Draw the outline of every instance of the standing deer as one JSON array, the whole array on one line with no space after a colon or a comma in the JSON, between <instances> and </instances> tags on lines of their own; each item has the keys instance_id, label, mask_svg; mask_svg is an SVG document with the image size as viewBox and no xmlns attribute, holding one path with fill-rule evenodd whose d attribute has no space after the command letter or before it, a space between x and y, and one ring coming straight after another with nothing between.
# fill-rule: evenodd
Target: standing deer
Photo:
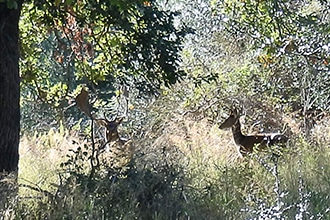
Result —
<instances>
[{"instance_id":1,"label":"standing deer","mask_svg":"<svg viewBox=\"0 0 330 220\"><path fill-rule=\"evenodd\" d=\"M83 88L80 93L75 98L76 103L80 110L86 114L91 119L96 122L96 124L105 128L105 144L98 150L103 150L108 145L109 150L112 154L112 157L121 157L126 158L129 160L131 159L134 153L134 149L131 141L121 137L118 132L118 127L121 123L125 117L117 117L113 120L109 120L104 114L104 118L97 118L91 113L90 106L88 100L88 92Z\"/></svg>"},{"instance_id":2,"label":"standing deer","mask_svg":"<svg viewBox=\"0 0 330 220\"><path fill-rule=\"evenodd\" d=\"M288 139L285 135L278 133L263 134L249 135L243 135L241 131L241 124L239 120L240 117L238 112L236 109L232 110L230 116L218 127L221 129L231 128L232 130L233 136L235 143L239 146L239 150L242 155L245 156L245 155L254 151L254 149L259 149L261 150L266 148L266 147L278 144L282 144L287 143Z\"/></svg>"}]
</instances>

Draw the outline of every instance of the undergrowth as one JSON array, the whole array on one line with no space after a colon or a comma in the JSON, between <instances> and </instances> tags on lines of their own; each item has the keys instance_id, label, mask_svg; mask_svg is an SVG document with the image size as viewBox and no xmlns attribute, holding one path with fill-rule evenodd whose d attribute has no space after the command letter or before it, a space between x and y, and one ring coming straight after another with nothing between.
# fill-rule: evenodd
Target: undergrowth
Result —
<instances>
[{"instance_id":1,"label":"undergrowth","mask_svg":"<svg viewBox=\"0 0 330 220\"><path fill-rule=\"evenodd\" d=\"M20 188L17 203L12 215L13 219L330 219L330 149L326 144L308 142L301 138L292 140L282 156L274 158L270 153L253 154L245 158L239 157L229 131L221 131L207 121L194 121L187 118L181 118L173 124L167 122L168 127L162 129L163 133L155 138L150 136L134 142L138 147L132 160L121 167L102 166L91 168L91 160L95 159L90 147L90 142L77 138L67 132L52 132L37 136L23 136L21 143L21 155L19 179Z\"/></svg>"}]
</instances>

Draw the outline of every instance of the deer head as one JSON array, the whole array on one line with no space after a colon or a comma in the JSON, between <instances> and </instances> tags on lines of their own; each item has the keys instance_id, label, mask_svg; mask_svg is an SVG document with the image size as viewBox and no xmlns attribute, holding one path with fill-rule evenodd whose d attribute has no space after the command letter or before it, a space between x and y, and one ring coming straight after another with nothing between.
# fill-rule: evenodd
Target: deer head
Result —
<instances>
[{"instance_id":1,"label":"deer head","mask_svg":"<svg viewBox=\"0 0 330 220\"><path fill-rule=\"evenodd\" d=\"M233 126L238 122L239 118L239 114L237 110L238 109L235 109L231 110L229 117L218 127L221 129L231 128Z\"/></svg>"},{"instance_id":2,"label":"deer head","mask_svg":"<svg viewBox=\"0 0 330 220\"><path fill-rule=\"evenodd\" d=\"M123 117L119 118L115 118L114 120L109 120L106 116L102 119L93 119L97 122L96 123L106 128L105 131L105 135L106 141L107 143L114 142L121 140L121 139L118 132L118 126L120 125L124 118Z\"/></svg>"}]
</instances>

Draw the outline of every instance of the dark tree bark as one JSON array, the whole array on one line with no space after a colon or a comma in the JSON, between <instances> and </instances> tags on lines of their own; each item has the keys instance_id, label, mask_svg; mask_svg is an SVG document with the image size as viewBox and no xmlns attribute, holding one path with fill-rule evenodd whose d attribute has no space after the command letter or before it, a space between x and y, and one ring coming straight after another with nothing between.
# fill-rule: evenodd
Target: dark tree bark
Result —
<instances>
[{"instance_id":1,"label":"dark tree bark","mask_svg":"<svg viewBox=\"0 0 330 220\"><path fill-rule=\"evenodd\" d=\"M0 172L13 172L18 170L19 152L18 154L19 144L20 118L19 98L20 94L19 61L19 50L18 44L19 34L18 25L22 3L22 0L17 1L17 8L13 9L8 9L6 1L0 4Z\"/></svg>"}]
</instances>

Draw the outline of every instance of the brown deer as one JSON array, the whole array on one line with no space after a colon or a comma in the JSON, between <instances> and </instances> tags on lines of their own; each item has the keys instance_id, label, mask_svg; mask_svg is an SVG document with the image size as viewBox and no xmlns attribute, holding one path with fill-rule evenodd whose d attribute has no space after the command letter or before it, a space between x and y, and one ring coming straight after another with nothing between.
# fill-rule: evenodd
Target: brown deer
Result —
<instances>
[{"instance_id":1,"label":"brown deer","mask_svg":"<svg viewBox=\"0 0 330 220\"><path fill-rule=\"evenodd\" d=\"M124 118L125 117L117 118L113 119L115 120L109 120L105 115L104 118L96 119L95 116L92 116L93 120L99 125L104 127L105 129L105 139L106 143L117 143L121 145L125 144L125 140L119 136L118 130L118 126L120 125Z\"/></svg>"},{"instance_id":2,"label":"brown deer","mask_svg":"<svg viewBox=\"0 0 330 220\"><path fill-rule=\"evenodd\" d=\"M256 148L257 149L261 150L273 145L281 145L285 144L288 140L288 139L285 135L278 133L262 134L250 135L246 135L242 134L241 129L241 124L239 120L240 117L238 112L236 109L232 110L230 116L218 127L221 129L231 128L232 130L233 136L235 143L239 146L239 150L242 155L244 156L249 153L253 152Z\"/></svg>"},{"instance_id":3,"label":"brown deer","mask_svg":"<svg viewBox=\"0 0 330 220\"><path fill-rule=\"evenodd\" d=\"M98 125L105 127L105 136L106 146L108 143L111 152L115 155L120 156L127 155L124 157L132 158L134 151L133 146L131 141L120 136L118 132L118 127L121 123L123 121L124 117L116 118L113 120L109 120L105 115L104 118L100 119L94 119Z\"/></svg>"},{"instance_id":4,"label":"brown deer","mask_svg":"<svg viewBox=\"0 0 330 220\"><path fill-rule=\"evenodd\" d=\"M79 109L87 115L91 119L96 122L96 124L105 128L105 144L99 149L101 153L104 148L108 147L113 156L125 157L129 160L131 159L134 153L134 149L131 141L121 137L118 132L118 127L121 123L125 117L116 117L115 119L111 120L108 119L104 113L104 118L97 118L91 113L90 106L88 100L88 92L83 88L81 91L75 98L76 103Z\"/></svg>"}]
</instances>

